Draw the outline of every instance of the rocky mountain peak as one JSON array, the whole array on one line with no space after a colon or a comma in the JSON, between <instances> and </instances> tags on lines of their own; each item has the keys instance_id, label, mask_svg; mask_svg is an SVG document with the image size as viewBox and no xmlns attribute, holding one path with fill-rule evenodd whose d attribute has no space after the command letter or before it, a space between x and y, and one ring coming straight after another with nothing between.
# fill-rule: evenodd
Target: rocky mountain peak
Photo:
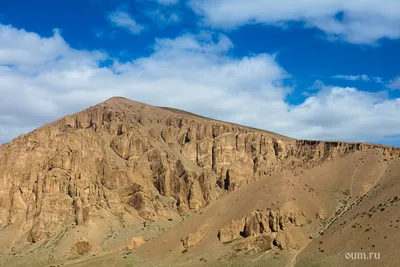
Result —
<instances>
[{"instance_id":1,"label":"rocky mountain peak","mask_svg":"<svg viewBox=\"0 0 400 267\"><path fill-rule=\"evenodd\" d=\"M177 221L204 208L241 187L286 171L297 173L298 169L307 170L358 151L378 150L386 161L399 156L399 150L391 147L357 143L309 141L297 140L269 132L205 118L178 110L156 107L118 97L114 97L104 102L77 113L62 118L19 137L0 147L0 229L18 228L18 233L14 238L15 242L22 240L32 243L38 243L57 238L80 227L100 227L112 223L117 230L143 222L156 222L162 220ZM249 219L243 220L222 231L224 240L231 240L229 236L239 237ZM100 239L94 238L91 243L100 242L86 247L102 246ZM291 215L285 215L283 222L289 221ZM246 226L249 230L259 225L255 218L256 226ZM271 224L272 232L278 226Z\"/></svg>"}]
</instances>

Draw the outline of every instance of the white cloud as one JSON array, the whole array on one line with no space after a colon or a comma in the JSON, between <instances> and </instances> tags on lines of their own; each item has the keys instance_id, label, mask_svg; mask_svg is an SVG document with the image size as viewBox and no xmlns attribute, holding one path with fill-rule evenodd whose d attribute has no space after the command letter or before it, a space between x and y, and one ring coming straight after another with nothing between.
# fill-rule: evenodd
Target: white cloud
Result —
<instances>
[{"instance_id":1,"label":"white cloud","mask_svg":"<svg viewBox=\"0 0 400 267\"><path fill-rule=\"evenodd\" d=\"M322 0L285 0L277 1L255 0L222 0L218 1L212 0L190 0L189 4L193 9L197 13L204 17L205 22L213 27L231 29L247 24L257 23L275 25L284 25L285 23L293 21L304 22L306 27L315 27L327 33L332 39L340 38L352 43L372 44L382 38L388 38L395 39L400 37L400 1L396 0Z\"/></svg>"},{"instance_id":2,"label":"white cloud","mask_svg":"<svg viewBox=\"0 0 400 267\"><path fill-rule=\"evenodd\" d=\"M19 134L24 133L45 123L80 110L117 95L155 105L175 107L202 115L265 129L298 138L358 140L363 141L384 140L386 136L400 136L400 116L400 99L389 99L386 94L369 93L352 88L343 88L326 86L320 83L319 89L309 96L303 104L292 106L284 100L292 88L284 87L284 80L291 76L277 63L274 55L260 54L248 57L233 58L229 56L233 44L225 35L213 36L206 32L199 35L184 34L174 39L156 39L153 53L148 57L139 58L123 63L111 58L107 54L96 51L75 50L66 43L57 31L50 38L44 38L34 33L18 30L10 26L0 26L0 114L0 142L7 141ZM111 60L111 65L102 64L102 60Z\"/></svg>"},{"instance_id":3,"label":"white cloud","mask_svg":"<svg viewBox=\"0 0 400 267\"><path fill-rule=\"evenodd\" d=\"M387 87L394 90L399 90L400 88L400 76L398 77L393 79L388 83Z\"/></svg>"},{"instance_id":4,"label":"white cloud","mask_svg":"<svg viewBox=\"0 0 400 267\"><path fill-rule=\"evenodd\" d=\"M127 13L123 11L116 10L116 11L109 13L107 17L110 22L113 26L122 28L128 31L133 34L138 34L144 30L144 26L143 26L139 24Z\"/></svg>"},{"instance_id":5,"label":"white cloud","mask_svg":"<svg viewBox=\"0 0 400 267\"><path fill-rule=\"evenodd\" d=\"M367 75L363 74L365 75L336 75L331 78L340 79L354 81L360 80L365 81L370 81L370 79Z\"/></svg>"},{"instance_id":6,"label":"white cloud","mask_svg":"<svg viewBox=\"0 0 400 267\"><path fill-rule=\"evenodd\" d=\"M310 127L308 128L295 126L303 130L297 134L310 138L328 139L365 140L383 140L392 133L399 132L395 125L400 120L395 116L400 110L400 99L388 99L386 92L374 93L360 91L355 88L348 87L346 88L325 86L320 92L310 97L302 104L291 108L290 113L294 117L290 118L298 123Z\"/></svg>"},{"instance_id":7,"label":"white cloud","mask_svg":"<svg viewBox=\"0 0 400 267\"><path fill-rule=\"evenodd\" d=\"M355 81L374 82L380 84L386 84L387 88L395 90L400 89L400 77L397 77L393 79L388 82L384 82L382 78L377 76L371 77L367 75L363 74L364 75L338 75L332 76L332 78L337 79L339 79L351 81Z\"/></svg>"}]
</instances>

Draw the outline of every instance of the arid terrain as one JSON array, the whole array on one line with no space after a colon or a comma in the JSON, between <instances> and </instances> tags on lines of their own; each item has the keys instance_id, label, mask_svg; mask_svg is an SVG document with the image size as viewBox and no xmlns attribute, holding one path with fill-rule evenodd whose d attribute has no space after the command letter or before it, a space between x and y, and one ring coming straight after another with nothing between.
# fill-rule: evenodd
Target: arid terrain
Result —
<instances>
[{"instance_id":1,"label":"arid terrain","mask_svg":"<svg viewBox=\"0 0 400 267\"><path fill-rule=\"evenodd\" d=\"M179 110L151 106L119 97L115 97L97 105L49 124L0 146L0 266L286 266L290 267L335 266L400 266L400 148L362 143L331 142L298 140L262 130L209 119ZM348 253L364 253L368 256L373 252L372 259L348 259Z\"/></svg>"}]
</instances>

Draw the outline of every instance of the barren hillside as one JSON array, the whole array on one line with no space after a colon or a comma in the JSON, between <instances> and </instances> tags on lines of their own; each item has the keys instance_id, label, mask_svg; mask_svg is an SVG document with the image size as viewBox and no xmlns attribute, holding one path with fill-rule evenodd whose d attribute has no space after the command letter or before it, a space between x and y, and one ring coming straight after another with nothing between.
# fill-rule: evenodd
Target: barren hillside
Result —
<instances>
[{"instance_id":1,"label":"barren hillside","mask_svg":"<svg viewBox=\"0 0 400 267\"><path fill-rule=\"evenodd\" d=\"M400 150L392 147L360 143L330 142L297 140L269 132L205 118L173 109L156 107L121 98L113 98L95 106L53 122L0 147L0 266L137 266L289 266L376 266L376 261L349 260L344 257L347 252L380 252L380 266L400 266L400 259L397 255L399 216Z\"/></svg>"}]
</instances>

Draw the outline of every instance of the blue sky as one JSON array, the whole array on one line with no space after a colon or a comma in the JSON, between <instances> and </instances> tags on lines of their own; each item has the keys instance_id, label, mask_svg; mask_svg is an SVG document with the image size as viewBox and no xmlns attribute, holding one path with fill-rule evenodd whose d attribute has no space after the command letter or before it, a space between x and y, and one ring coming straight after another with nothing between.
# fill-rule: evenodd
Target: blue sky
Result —
<instances>
[{"instance_id":1,"label":"blue sky","mask_svg":"<svg viewBox=\"0 0 400 267\"><path fill-rule=\"evenodd\" d=\"M172 106L211 117L257 127L298 138L332 140L361 141L400 145L400 12L400 2L393 0L348 1L338 0L281 1L241 0L139 0L135 1L109 0L30 1L14 0L2 0L0 6L0 91L3 96L0 101L0 143L8 141L45 123L95 104L115 95L121 96L155 105Z\"/></svg>"}]
</instances>

